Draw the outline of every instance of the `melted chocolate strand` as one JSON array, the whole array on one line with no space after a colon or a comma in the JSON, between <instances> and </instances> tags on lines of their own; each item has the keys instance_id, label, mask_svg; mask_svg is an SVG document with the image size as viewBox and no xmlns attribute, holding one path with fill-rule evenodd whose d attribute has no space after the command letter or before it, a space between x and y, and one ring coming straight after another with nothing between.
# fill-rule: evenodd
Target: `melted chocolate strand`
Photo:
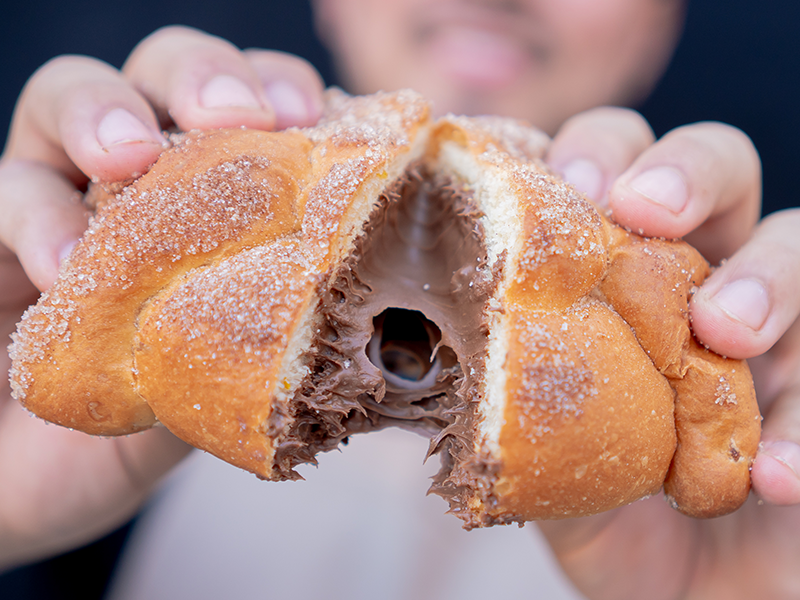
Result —
<instances>
[{"instance_id":1,"label":"melted chocolate strand","mask_svg":"<svg viewBox=\"0 0 800 600\"><path fill-rule=\"evenodd\" d=\"M314 463L317 452L333 449L350 435L396 425L431 437L428 455L442 454L442 469L433 479L432 491L450 501L452 511L465 520L468 527L479 525L466 506L477 492L485 502L491 502L491 488L499 466L487 456L476 456L474 438L476 429L475 412L483 379L488 333L484 309L502 274L502 257L489 273L480 213L468 192L447 182L434 180L416 167L395 182L382 195L352 253L321 287L319 309L324 321L306 357L310 372L292 399L274 410L267 430L282 433L276 437L276 467L283 478L299 478L292 468L301 463ZM400 361L394 372L383 361L395 356ZM397 332L405 327L408 334L403 340Z\"/></svg>"}]
</instances>

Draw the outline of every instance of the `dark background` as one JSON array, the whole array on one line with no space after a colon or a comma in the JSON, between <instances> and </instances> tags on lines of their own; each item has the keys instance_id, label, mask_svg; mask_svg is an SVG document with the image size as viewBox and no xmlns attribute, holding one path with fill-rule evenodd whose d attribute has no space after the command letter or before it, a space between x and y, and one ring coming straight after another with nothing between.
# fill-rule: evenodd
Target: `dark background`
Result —
<instances>
[{"instance_id":1,"label":"dark background","mask_svg":"<svg viewBox=\"0 0 800 600\"><path fill-rule=\"evenodd\" d=\"M796 141L800 132L800 114L796 107L800 83L800 2L784 0L756 3L751 0L690 0L685 34L667 74L648 102L640 108L660 136L674 126L709 119L735 124L751 136L763 158L764 170L765 210L798 205L792 171L797 157ZM328 55L314 37L309 4L301 0L200 0L190 3L177 0L144 0L122 4L99 0L74 0L70 2L32 0L5 7L0 24L0 136L3 140L16 97L30 74L49 58L64 53L89 54L119 67L135 44L159 26L179 23L194 26L232 41L240 47L270 47L298 54L315 64L329 85L336 82Z\"/></svg>"},{"instance_id":2,"label":"dark background","mask_svg":"<svg viewBox=\"0 0 800 600\"><path fill-rule=\"evenodd\" d=\"M800 3L793 0L775 0L758 4L749 0L690 0L685 33L670 68L651 98L640 109L660 136L675 126L701 120L718 120L738 126L751 136L763 160L765 213L798 204L794 171L800 127L800 114L796 106L800 89L800 52L798 46ZM154 29L167 24L187 24L230 40L240 47L269 47L298 54L316 65L328 85L337 83L327 54L314 37L308 2L293 0L227 0L223 2L200 0L192 2L143 0L121 4L97 0L50 1L32 0L3 7L0 29L0 140L5 138L15 101L28 76L47 59L66 52L95 56L119 67L135 44ZM103 541L50 561L0 575L0 598L50 600L64 598L99 599L128 529L124 528Z\"/></svg>"},{"instance_id":3,"label":"dark background","mask_svg":"<svg viewBox=\"0 0 800 600\"><path fill-rule=\"evenodd\" d=\"M719 120L738 126L752 137L763 158L766 209L797 205L792 175L800 126L800 114L796 107L799 89L800 57L797 40L800 35L800 4L792 0L774 0L757 4L751 0L690 0L685 34L667 74L648 102L640 108L660 135L675 126L706 119ZM337 83L327 53L314 37L308 2L295 0L242 0L181 2L176 0L144 0L122 4L98 0L74 0L70 2L32 0L5 8L0 23L0 136L3 140L16 97L30 74L49 58L64 53L88 54L119 66L136 43L159 26L179 23L194 26L228 39L240 47L260 46L279 49L301 55L318 67L328 85Z\"/></svg>"},{"instance_id":4,"label":"dark background","mask_svg":"<svg viewBox=\"0 0 800 600\"><path fill-rule=\"evenodd\" d=\"M672 63L657 89L640 109L659 135L676 126L702 120L717 120L737 126L751 137L762 158L764 178L764 212L798 205L795 165L800 155L797 148L800 137L800 113L797 106L800 89L800 3L793 0L773 0L769 2L754 2L750 0L690 0L685 32Z\"/></svg>"}]
</instances>

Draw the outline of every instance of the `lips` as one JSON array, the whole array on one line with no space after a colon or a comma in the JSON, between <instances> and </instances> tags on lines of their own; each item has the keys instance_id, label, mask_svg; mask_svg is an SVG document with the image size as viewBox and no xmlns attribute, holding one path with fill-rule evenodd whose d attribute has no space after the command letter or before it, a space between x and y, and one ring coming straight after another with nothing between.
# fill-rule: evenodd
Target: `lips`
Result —
<instances>
[{"instance_id":1,"label":"lips","mask_svg":"<svg viewBox=\"0 0 800 600\"><path fill-rule=\"evenodd\" d=\"M546 51L537 32L539 28L537 23L519 7L513 9L502 6L446 3L432 5L428 13L421 15L416 37L426 56L442 75L465 86L486 89L496 89L510 86L521 77L526 70L540 66L546 57Z\"/></svg>"},{"instance_id":2,"label":"lips","mask_svg":"<svg viewBox=\"0 0 800 600\"><path fill-rule=\"evenodd\" d=\"M441 31L429 45L429 51L434 62L444 73L469 85L488 87L503 87L512 84L525 70L528 61L527 52L520 44L497 33L470 27L452 26Z\"/></svg>"}]
</instances>

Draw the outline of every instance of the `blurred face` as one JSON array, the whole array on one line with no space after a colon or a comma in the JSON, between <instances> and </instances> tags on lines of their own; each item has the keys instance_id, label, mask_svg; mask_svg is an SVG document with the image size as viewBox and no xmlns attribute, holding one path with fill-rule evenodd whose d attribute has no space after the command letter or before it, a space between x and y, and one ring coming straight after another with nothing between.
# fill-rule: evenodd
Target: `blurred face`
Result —
<instances>
[{"instance_id":1,"label":"blurred face","mask_svg":"<svg viewBox=\"0 0 800 600\"><path fill-rule=\"evenodd\" d=\"M604 104L630 104L646 96L665 67L679 35L683 19L683 0L316 0L318 30L333 53L344 85L354 94L411 87L432 99L437 113L453 112L464 114L490 113L524 118L552 133L566 118L585 109Z\"/></svg>"}]
</instances>

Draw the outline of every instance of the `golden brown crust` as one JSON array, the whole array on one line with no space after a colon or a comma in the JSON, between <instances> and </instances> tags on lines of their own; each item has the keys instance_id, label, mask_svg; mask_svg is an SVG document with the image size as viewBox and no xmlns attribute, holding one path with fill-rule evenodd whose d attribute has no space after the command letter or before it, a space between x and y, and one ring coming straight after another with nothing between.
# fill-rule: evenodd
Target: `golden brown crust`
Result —
<instances>
[{"instance_id":1,"label":"golden brown crust","mask_svg":"<svg viewBox=\"0 0 800 600\"><path fill-rule=\"evenodd\" d=\"M449 118L434 134L440 145L450 141L461 145L472 158L477 179L500 178L500 186L513 194L513 216L522 225L515 235L522 241L509 258L505 290L495 303L503 308L508 346L505 358L506 402L499 442L502 466L493 498L484 503L476 494L476 504L491 522L579 516L613 508L658 490L668 473L666 492L677 509L692 516L717 516L734 510L746 499L749 489L749 469L757 450L761 422L747 366L701 349L691 336L688 301L710 272L709 264L685 242L642 238L613 224L530 155L524 156L475 120Z\"/></svg>"},{"instance_id":2,"label":"golden brown crust","mask_svg":"<svg viewBox=\"0 0 800 600\"><path fill-rule=\"evenodd\" d=\"M672 390L640 347L627 324L610 308L597 300L585 300L564 311L542 312L517 305L508 307L511 331L507 365L508 400L505 411L506 424L500 438L504 466L496 487L497 513L527 519L580 517L613 508L659 491L675 448Z\"/></svg>"},{"instance_id":3,"label":"golden brown crust","mask_svg":"<svg viewBox=\"0 0 800 600\"><path fill-rule=\"evenodd\" d=\"M640 343L661 373L669 378L680 378L686 373L685 358L692 335L689 327L688 303L694 288L698 287L709 274L709 266L699 253L687 244L656 239L644 239L615 227L614 241L610 250L608 270L599 288L602 295L611 302L619 313L633 328ZM636 286L634 294L632 283Z\"/></svg>"},{"instance_id":4,"label":"golden brown crust","mask_svg":"<svg viewBox=\"0 0 800 600\"><path fill-rule=\"evenodd\" d=\"M67 262L58 281L23 318L15 346L16 394L27 408L46 419L90 433L106 435L126 434L152 426L156 419L144 399L136 391L132 349L136 333L136 318L144 303L170 282L222 255L230 254L261 240L296 229L295 208L297 185L287 178L287 167L304 176L301 166L311 144L299 133L281 135L252 132L223 131L182 136L152 169L100 212ZM47 375L57 369L63 381L75 382L66 388ZM197 146L214 148L214 152L194 152ZM254 145L271 158L252 154ZM125 223L137 223L132 229Z\"/></svg>"},{"instance_id":5,"label":"golden brown crust","mask_svg":"<svg viewBox=\"0 0 800 600\"><path fill-rule=\"evenodd\" d=\"M672 504L683 513L696 517L713 517L732 512L746 500L750 487L750 469L759 444L761 418L755 396L751 375L746 362L727 359L707 350L691 339L686 358L686 373L683 378L670 381L677 392L675 414L678 445L673 462L665 482L665 493Z\"/></svg>"},{"instance_id":6,"label":"golden brown crust","mask_svg":"<svg viewBox=\"0 0 800 600\"><path fill-rule=\"evenodd\" d=\"M490 267L503 275L485 313L490 339L485 390L475 425L475 454L497 464L491 486L477 490L469 505L479 523L582 516L613 508L658 491L666 479L666 492L679 510L694 516L713 516L733 510L748 496L750 467L758 444L760 421L747 364L715 356L694 342L688 320L688 300L710 271L704 259L684 242L643 239L616 226L539 162L548 142L541 133L506 119L447 117L431 127L425 102L409 92L353 98L331 91L326 115L316 128L275 133L235 130L181 134L149 172L115 195L96 193L97 215L54 286L22 319L12 349L14 394L27 408L48 420L94 434L119 435L145 429L159 421L183 439L264 478L275 478L273 440L282 433L268 428L277 397L290 396L303 377L302 345L315 324L318 289L349 254L382 190L423 154L431 168L445 168L473 194L482 213Z\"/></svg>"},{"instance_id":7,"label":"golden brown crust","mask_svg":"<svg viewBox=\"0 0 800 600\"><path fill-rule=\"evenodd\" d=\"M408 150L427 120L428 106L413 94L381 95L350 100L332 91L327 114L316 129L278 133L236 130L182 134L149 172L111 201L102 195L97 218L69 262L60 281L23 320L14 349L16 393L26 407L49 420L92 433L111 435L130 433L153 425L156 417L185 440L264 477L271 477L272 442L263 435L281 361L299 313L307 308L319 277L342 252L353 231L347 229L348 213L356 208L354 199L368 183L386 185L386 169ZM47 373L56 367L65 379L77 382L69 391L50 389ZM237 268L248 261L259 263L249 269Z\"/></svg>"},{"instance_id":8,"label":"golden brown crust","mask_svg":"<svg viewBox=\"0 0 800 600\"><path fill-rule=\"evenodd\" d=\"M273 452L271 437L267 435L264 426L271 412L274 389L284 352L302 313L314 296L317 280L305 275L311 266L297 240L284 238L228 257L164 291L145 308L140 318L135 360L139 383L137 389L164 425L185 441L263 477L270 477Z\"/></svg>"}]
</instances>

